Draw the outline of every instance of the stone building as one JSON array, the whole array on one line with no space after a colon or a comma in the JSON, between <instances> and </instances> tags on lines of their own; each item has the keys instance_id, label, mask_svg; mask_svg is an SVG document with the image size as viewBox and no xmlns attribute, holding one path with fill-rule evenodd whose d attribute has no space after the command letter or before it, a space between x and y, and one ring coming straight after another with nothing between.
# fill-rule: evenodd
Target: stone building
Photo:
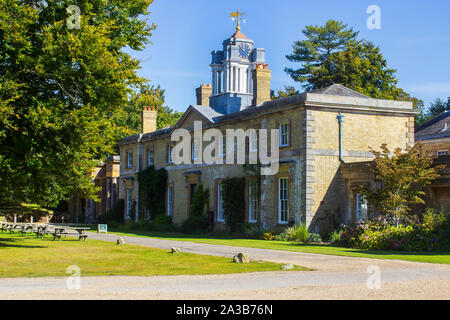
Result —
<instances>
[{"instance_id":1,"label":"stone building","mask_svg":"<svg viewBox=\"0 0 450 320\"><path fill-rule=\"evenodd\" d=\"M415 130L415 138L416 142L420 145L421 154L429 156L435 156L450 155L450 111L446 111L417 127Z\"/></svg>"},{"instance_id":2,"label":"stone building","mask_svg":"<svg viewBox=\"0 0 450 320\"><path fill-rule=\"evenodd\" d=\"M279 159L277 163L279 169L275 174L261 176L258 196L252 190L257 187L247 180L245 197L246 221L260 224L262 228L277 229L292 223L305 223L313 231L325 233L338 223L350 221L355 215L354 210L364 210L364 204L360 201L359 206L353 208L346 190L346 182L341 173L342 165L372 160L373 156L369 151L370 147L377 149L385 142L391 148L405 148L414 144L414 111L410 102L373 99L337 84L325 88L271 101L270 96L270 85L271 73L265 60L265 50L259 48L238 29L232 36L224 41L222 50L212 52L212 85L203 85L196 89L197 104L189 106L180 121L172 127L156 131L156 111L147 107L143 111L143 130L141 134L124 138L120 144L120 184L119 197L126 201L124 217L129 219L132 208L136 209L135 219L149 215L139 198L138 172L153 164L156 169L164 167L168 173L168 186L166 192L165 214L171 216L174 223L179 225L188 218L191 196L196 187L201 184L210 190L210 210L215 213L215 229L225 228L221 195L221 181L226 178L246 176L242 164L208 164L195 161L209 143L195 141L192 145L194 164L173 164L175 142L170 139L175 129L186 129L194 136L195 122L201 122L203 130L213 128L225 135L227 129L257 129L257 136L245 135L243 140L230 144L225 137L219 142L220 152L215 156L220 160L230 148L236 150L238 144L244 144L247 157L258 150L262 129L278 129Z\"/></svg>"},{"instance_id":3,"label":"stone building","mask_svg":"<svg viewBox=\"0 0 450 320\"><path fill-rule=\"evenodd\" d=\"M433 182L431 188L430 201L431 205L437 209L443 208L450 212L450 111L446 111L417 127L415 131L415 135L416 143L419 144L420 152L423 155L439 157L434 161L438 164L447 166L440 178Z\"/></svg>"},{"instance_id":4,"label":"stone building","mask_svg":"<svg viewBox=\"0 0 450 320\"><path fill-rule=\"evenodd\" d=\"M97 165L91 175L91 179L95 186L100 187L100 190L97 195L100 201L96 202L92 199L83 199L76 195L72 196L68 206L69 212L71 217L74 222L84 222L88 223L97 222L100 216L113 207L115 203L119 198L119 190L120 156L111 156Z\"/></svg>"}]
</instances>

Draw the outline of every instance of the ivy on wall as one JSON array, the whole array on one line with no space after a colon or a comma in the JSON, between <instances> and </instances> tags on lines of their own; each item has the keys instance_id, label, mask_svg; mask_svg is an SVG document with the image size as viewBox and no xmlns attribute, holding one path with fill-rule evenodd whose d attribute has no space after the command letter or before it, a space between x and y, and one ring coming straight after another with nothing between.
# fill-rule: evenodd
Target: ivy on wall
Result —
<instances>
[{"instance_id":1,"label":"ivy on wall","mask_svg":"<svg viewBox=\"0 0 450 320\"><path fill-rule=\"evenodd\" d=\"M209 207L209 189L205 188L201 184L195 189L190 206L190 213L188 219L183 223L182 227L182 231L186 233L203 233L207 230L208 226L205 214Z\"/></svg>"},{"instance_id":2,"label":"ivy on wall","mask_svg":"<svg viewBox=\"0 0 450 320\"><path fill-rule=\"evenodd\" d=\"M245 177L240 178L234 177L236 178L228 178L222 181L222 188L223 210L224 218L232 233L240 231L244 227L245 221L245 188L246 184Z\"/></svg>"},{"instance_id":3,"label":"ivy on wall","mask_svg":"<svg viewBox=\"0 0 450 320\"><path fill-rule=\"evenodd\" d=\"M209 190L204 188L202 184L200 184L195 190L191 203L190 208L190 216L205 216L205 214L209 207Z\"/></svg>"},{"instance_id":4,"label":"ivy on wall","mask_svg":"<svg viewBox=\"0 0 450 320\"><path fill-rule=\"evenodd\" d=\"M145 208L145 211L149 211L152 218L160 215L164 215L165 210L167 182L168 175L166 169L162 168L158 170L155 170L154 166L150 166L138 174L139 188L141 195L141 208ZM146 216L141 214L140 217L144 217Z\"/></svg>"}]
</instances>

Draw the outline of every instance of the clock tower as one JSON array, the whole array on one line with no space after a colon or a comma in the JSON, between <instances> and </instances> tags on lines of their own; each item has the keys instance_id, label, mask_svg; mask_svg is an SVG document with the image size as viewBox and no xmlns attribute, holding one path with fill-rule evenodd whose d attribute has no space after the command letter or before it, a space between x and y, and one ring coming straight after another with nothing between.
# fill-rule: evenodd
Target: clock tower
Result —
<instances>
[{"instance_id":1,"label":"clock tower","mask_svg":"<svg viewBox=\"0 0 450 320\"><path fill-rule=\"evenodd\" d=\"M253 40L246 37L240 30L240 16L244 14L239 12L231 13L232 17L237 17L237 25L235 33L228 39L223 42L223 51L212 51L212 61L211 65L212 75L212 94L210 98L210 107L219 113L226 114L239 111L251 106L253 97L253 87L252 70L256 69L257 65L265 64L265 50L260 48L255 48Z\"/></svg>"}]
</instances>

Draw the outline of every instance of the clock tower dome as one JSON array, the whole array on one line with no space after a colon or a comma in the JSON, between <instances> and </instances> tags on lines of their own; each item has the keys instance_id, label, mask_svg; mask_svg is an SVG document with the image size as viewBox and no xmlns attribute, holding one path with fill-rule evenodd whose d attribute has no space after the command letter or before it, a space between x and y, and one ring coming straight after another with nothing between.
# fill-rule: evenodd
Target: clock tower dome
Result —
<instances>
[{"instance_id":1,"label":"clock tower dome","mask_svg":"<svg viewBox=\"0 0 450 320\"><path fill-rule=\"evenodd\" d=\"M210 98L210 107L219 113L226 114L236 112L252 106L253 90L252 70L256 69L256 65L265 64L265 50L260 48L255 48L253 40L246 37L240 30L240 16L243 13L238 12L231 14L238 20L236 31L230 38L223 41L223 51L212 51L212 62L210 66L212 71L212 94Z\"/></svg>"}]
</instances>

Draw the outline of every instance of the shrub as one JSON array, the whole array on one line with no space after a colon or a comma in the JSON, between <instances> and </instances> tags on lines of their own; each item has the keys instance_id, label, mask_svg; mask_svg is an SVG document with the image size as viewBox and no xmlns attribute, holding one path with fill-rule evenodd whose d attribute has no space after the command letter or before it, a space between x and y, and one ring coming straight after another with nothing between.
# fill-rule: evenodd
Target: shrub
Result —
<instances>
[{"instance_id":1,"label":"shrub","mask_svg":"<svg viewBox=\"0 0 450 320\"><path fill-rule=\"evenodd\" d=\"M250 225L250 223L246 225L244 233L247 236L254 238L260 238L263 236L263 232L258 224L252 223Z\"/></svg>"},{"instance_id":2,"label":"shrub","mask_svg":"<svg viewBox=\"0 0 450 320\"><path fill-rule=\"evenodd\" d=\"M265 233L264 234L263 239L266 240L275 240L276 238L271 232L267 232Z\"/></svg>"},{"instance_id":3,"label":"shrub","mask_svg":"<svg viewBox=\"0 0 450 320\"><path fill-rule=\"evenodd\" d=\"M344 227L344 229L338 233L329 236L335 238L334 242L341 245L354 248L378 250L396 250L417 251L448 250L450 247L450 242L449 238L450 230L449 215L443 212L437 214L431 209L427 209L423 217L422 223L418 223L405 226L403 225L396 226L373 222L366 225L361 225L349 227Z\"/></svg>"},{"instance_id":4,"label":"shrub","mask_svg":"<svg viewBox=\"0 0 450 320\"><path fill-rule=\"evenodd\" d=\"M338 238L335 243L346 247L358 247L359 241L360 236L364 233L365 229L365 225L358 225L354 226L345 226L340 234L339 240Z\"/></svg>"},{"instance_id":5,"label":"shrub","mask_svg":"<svg viewBox=\"0 0 450 320\"><path fill-rule=\"evenodd\" d=\"M286 228L283 233L285 234L288 241L290 241L307 242L309 235L308 229L307 228L305 224L299 224L301 225L296 225L289 227Z\"/></svg>"},{"instance_id":6,"label":"shrub","mask_svg":"<svg viewBox=\"0 0 450 320\"><path fill-rule=\"evenodd\" d=\"M197 215L193 215L195 216L191 216L183 223L181 228L182 232L187 233L203 233L207 230L208 226L208 223L206 218L203 214L203 216Z\"/></svg>"},{"instance_id":7,"label":"shrub","mask_svg":"<svg viewBox=\"0 0 450 320\"><path fill-rule=\"evenodd\" d=\"M322 242L322 239L320 235L316 233L310 233L308 237L307 242Z\"/></svg>"},{"instance_id":8,"label":"shrub","mask_svg":"<svg viewBox=\"0 0 450 320\"><path fill-rule=\"evenodd\" d=\"M275 235L275 240L280 241L289 241L286 234L285 233L281 233L277 235Z\"/></svg>"},{"instance_id":9,"label":"shrub","mask_svg":"<svg viewBox=\"0 0 450 320\"><path fill-rule=\"evenodd\" d=\"M139 221L137 222L133 222L128 224L127 226L129 230L137 231L138 230L144 230L148 228L148 223L144 221Z\"/></svg>"},{"instance_id":10,"label":"shrub","mask_svg":"<svg viewBox=\"0 0 450 320\"><path fill-rule=\"evenodd\" d=\"M166 215L161 214L154 217L149 226L150 231L161 232L171 232L175 231L175 228L172 221L172 218Z\"/></svg>"},{"instance_id":11,"label":"shrub","mask_svg":"<svg viewBox=\"0 0 450 320\"><path fill-rule=\"evenodd\" d=\"M343 230L341 229L337 230L336 230L330 233L329 233L328 237L328 241L332 243L338 243L340 240L341 235L343 232Z\"/></svg>"},{"instance_id":12,"label":"shrub","mask_svg":"<svg viewBox=\"0 0 450 320\"><path fill-rule=\"evenodd\" d=\"M108 228L118 228L120 225L120 223L116 221L112 220L108 221L106 223L108 226Z\"/></svg>"},{"instance_id":13,"label":"shrub","mask_svg":"<svg viewBox=\"0 0 450 320\"><path fill-rule=\"evenodd\" d=\"M124 218L124 215L125 203L124 199L120 199L116 201L111 209L107 211L99 217L100 224L101 223L106 223L110 224L112 220L113 221L118 222L123 222Z\"/></svg>"}]
</instances>

